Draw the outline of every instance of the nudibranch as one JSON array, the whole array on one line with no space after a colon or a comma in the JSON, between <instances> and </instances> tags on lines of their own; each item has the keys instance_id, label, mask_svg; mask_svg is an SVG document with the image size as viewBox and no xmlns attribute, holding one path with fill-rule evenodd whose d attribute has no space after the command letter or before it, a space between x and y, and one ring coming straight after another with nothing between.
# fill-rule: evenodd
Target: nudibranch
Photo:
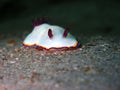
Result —
<instances>
[{"instance_id":1,"label":"nudibranch","mask_svg":"<svg viewBox=\"0 0 120 90\"><path fill-rule=\"evenodd\" d=\"M37 49L43 49L47 50L54 49L60 49L64 48L68 49L72 49L79 48L77 47L81 44L75 39L75 37L69 33L69 28L64 29L64 28L61 27L56 25L51 25L47 23L48 22L41 20L43 21L38 20L36 21L34 21L33 24L34 29L33 30L25 39L23 42L23 45L29 47L33 47Z\"/></svg>"}]
</instances>

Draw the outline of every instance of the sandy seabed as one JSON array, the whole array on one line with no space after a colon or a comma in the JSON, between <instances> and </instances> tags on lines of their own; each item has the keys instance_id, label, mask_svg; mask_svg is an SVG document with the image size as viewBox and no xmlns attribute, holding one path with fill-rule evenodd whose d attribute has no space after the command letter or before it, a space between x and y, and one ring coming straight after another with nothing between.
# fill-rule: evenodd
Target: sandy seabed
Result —
<instances>
[{"instance_id":1,"label":"sandy seabed","mask_svg":"<svg viewBox=\"0 0 120 90\"><path fill-rule=\"evenodd\" d=\"M81 41L85 41L82 46L82 47L75 50L63 51L56 51L52 52L48 51L39 51L33 48L27 48L22 46L21 44L24 37L24 34L4 34L6 35L1 34L0 37L0 90L120 90L120 37L104 36L98 35L100 36L92 36L88 37L84 35L77 38Z\"/></svg>"}]
</instances>

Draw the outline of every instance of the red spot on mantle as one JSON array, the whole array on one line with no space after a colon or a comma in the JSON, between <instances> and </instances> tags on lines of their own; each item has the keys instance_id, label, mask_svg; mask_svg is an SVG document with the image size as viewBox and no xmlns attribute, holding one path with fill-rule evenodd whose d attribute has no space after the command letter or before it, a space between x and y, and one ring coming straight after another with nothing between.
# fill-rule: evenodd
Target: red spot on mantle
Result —
<instances>
[{"instance_id":1,"label":"red spot on mantle","mask_svg":"<svg viewBox=\"0 0 120 90\"><path fill-rule=\"evenodd\" d=\"M69 28L66 28L63 34L63 37L67 37L68 34L70 30Z\"/></svg>"},{"instance_id":2,"label":"red spot on mantle","mask_svg":"<svg viewBox=\"0 0 120 90\"><path fill-rule=\"evenodd\" d=\"M50 28L48 31L48 35L51 40L53 37L52 30Z\"/></svg>"}]
</instances>

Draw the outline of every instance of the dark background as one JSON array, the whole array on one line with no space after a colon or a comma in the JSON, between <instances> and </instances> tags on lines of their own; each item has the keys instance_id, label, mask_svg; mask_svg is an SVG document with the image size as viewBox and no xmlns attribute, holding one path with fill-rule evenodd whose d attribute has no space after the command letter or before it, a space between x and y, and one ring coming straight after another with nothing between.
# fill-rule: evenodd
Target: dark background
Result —
<instances>
[{"instance_id":1,"label":"dark background","mask_svg":"<svg viewBox=\"0 0 120 90\"><path fill-rule=\"evenodd\" d=\"M75 34L76 35L82 34L91 35L95 34L114 35L119 35L120 33L120 1L118 0L0 0L0 34L7 33L12 33L16 32L18 33L26 31L32 31L33 27L32 29L31 23L32 19L45 17L48 21L50 24L54 24L59 25L63 27L69 26L71 28L71 32Z\"/></svg>"}]
</instances>

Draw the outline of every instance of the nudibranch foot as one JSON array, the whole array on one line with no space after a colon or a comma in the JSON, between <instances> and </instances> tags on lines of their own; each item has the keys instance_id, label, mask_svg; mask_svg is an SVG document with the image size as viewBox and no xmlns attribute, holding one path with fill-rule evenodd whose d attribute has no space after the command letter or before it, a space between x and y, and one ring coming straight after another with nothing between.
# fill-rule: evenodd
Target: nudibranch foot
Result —
<instances>
[{"instance_id":1,"label":"nudibranch foot","mask_svg":"<svg viewBox=\"0 0 120 90\"><path fill-rule=\"evenodd\" d=\"M61 51L74 50L81 47L81 44L78 42L75 47L62 47L58 48L54 47L49 48L41 47L43 46L34 45L28 46L30 45L21 44L26 48L30 48L28 49L33 48L39 51Z\"/></svg>"}]
</instances>

